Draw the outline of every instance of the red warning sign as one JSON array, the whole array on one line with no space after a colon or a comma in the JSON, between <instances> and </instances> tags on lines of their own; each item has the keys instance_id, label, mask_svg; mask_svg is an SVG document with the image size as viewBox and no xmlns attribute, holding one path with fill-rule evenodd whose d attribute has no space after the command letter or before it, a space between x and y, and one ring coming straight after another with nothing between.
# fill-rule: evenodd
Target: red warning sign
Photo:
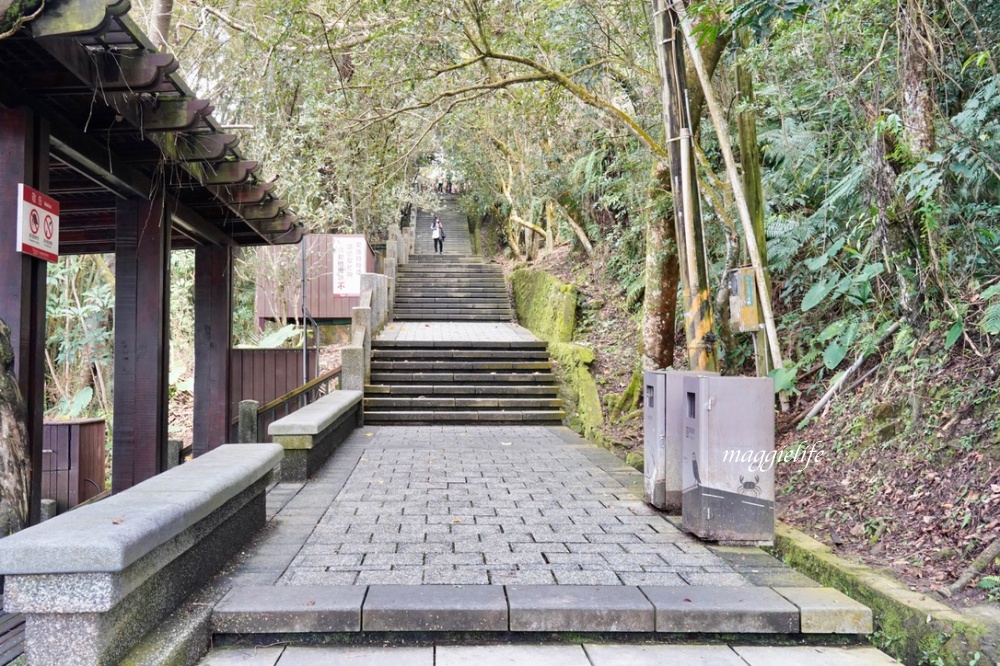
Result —
<instances>
[{"instance_id":1,"label":"red warning sign","mask_svg":"<svg viewBox=\"0 0 1000 666\"><path fill-rule=\"evenodd\" d=\"M19 184L19 201L17 235L17 250L50 262L58 261L59 239L59 204L54 199L23 184Z\"/></svg>"}]
</instances>

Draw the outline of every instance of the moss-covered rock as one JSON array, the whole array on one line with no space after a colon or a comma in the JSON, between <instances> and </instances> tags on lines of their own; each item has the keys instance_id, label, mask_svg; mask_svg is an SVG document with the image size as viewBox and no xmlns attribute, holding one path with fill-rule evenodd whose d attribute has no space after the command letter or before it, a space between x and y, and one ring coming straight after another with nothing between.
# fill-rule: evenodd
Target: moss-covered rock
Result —
<instances>
[{"instance_id":1,"label":"moss-covered rock","mask_svg":"<svg viewBox=\"0 0 1000 666\"><path fill-rule=\"evenodd\" d=\"M869 567L842 559L829 548L800 532L779 523L776 527L774 553L795 569L828 586L836 588L873 609L875 632L870 638L876 646L906 664L940 664L944 666L965 666L971 663L991 664L1000 663L1000 625L952 609L924 594L910 590L903 584L881 575Z\"/></svg>"},{"instance_id":2,"label":"moss-covered rock","mask_svg":"<svg viewBox=\"0 0 1000 666\"><path fill-rule=\"evenodd\" d=\"M598 442L604 419L601 401L597 385L588 368L595 359L593 350L571 342L576 324L577 288L542 270L519 268L511 276L515 306L519 323L540 338L549 342L548 350L555 364L555 373L559 383L561 397L565 404L568 426L592 441Z\"/></svg>"},{"instance_id":3,"label":"moss-covered rock","mask_svg":"<svg viewBox=\"0 0 1000 666\"><path fill-rule=\"evenodd\" d=\"M568 415L567 425L589 439L603 425L603 412L597 387L588 367L595 359L594 352L590 349L568 342L549 342L549 352L556 365L555 372L560 384L560 396L564 401Z\"/></svg>"},{"instance_id":4,"label":"moss-covered rock","mask_svg":"<svg viewBox=\"0 0 1000 666\"><path fill-rule=\"evenodd\" d=\"M541 270L518 268L511 276L516 311L519 323L530 330L541 339L551 342L571 342L576 324L577 292L576 288Z\"/></svg>"}]
</instances>

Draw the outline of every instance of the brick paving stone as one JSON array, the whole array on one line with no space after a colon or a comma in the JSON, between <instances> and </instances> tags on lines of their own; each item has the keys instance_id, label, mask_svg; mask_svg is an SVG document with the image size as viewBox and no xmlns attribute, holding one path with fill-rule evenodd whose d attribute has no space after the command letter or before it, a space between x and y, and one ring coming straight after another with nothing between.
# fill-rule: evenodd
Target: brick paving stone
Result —
<instances>
[{"instance_id":1,"label":"brick paving stone","mask_svg":"<svg viewBox=\"0 0 1000 666\"><path fill-rule=\"evenodd\" d=\"M763 552L755 549L717 554L678 528L677 518L664 516L631 493L642 476L609 453L602 451L562 427L493 425L487 426L381 426L356 430L308 484L278 484L267 498L274 518L262 534L275 536L259 544L282 546L259 554L241 574L261 573L276 578L281 585L354 576L353 584L504 584L699 585L749 585L768 580L796 582L784 565L764 577L749 569L743 576L727 558ZM410 325L388 335L428 336L438 341L471 329L439 325L417 334ZM503 325L489 333L518 339L522 332Z\"/></svg>"},{"instance_id":2,"label":"brick paving stone","mask_svg":"<svg viewBox=\"0 0 1000 666\"><path fill-rule=\"evenodd\" d=\"M619 572L618 576L622 584L640 586L646 585L655 586L688 586L688 583L676 573L661 573Z\"/></svg>"},{"instance_id":3,"label":"brick paving stone","mask_svg":"<svg viewBox=\"0 0 1000 666\"><path fill-rule=\"evenodd\" d=\"M751 586L751 583L744 577L737 573L724 573L714 572L710 573L702 572L680 573L680 575L691 585L698 586L741 587Z\"/></svg>"}]
</instances>

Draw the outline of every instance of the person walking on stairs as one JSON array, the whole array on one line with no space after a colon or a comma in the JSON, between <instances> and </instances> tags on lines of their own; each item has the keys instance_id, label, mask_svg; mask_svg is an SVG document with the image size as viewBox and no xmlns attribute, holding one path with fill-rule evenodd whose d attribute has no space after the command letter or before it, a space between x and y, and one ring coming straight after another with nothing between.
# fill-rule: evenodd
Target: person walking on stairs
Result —
<instances>
[{"instance_id":1,"label":"person walking on stairs","mask_svg":"<svg viewBox=\"0 0 1000 666\"><path fill-rule=\"evenodd\" d=\"M431 227L435 253L443 253L443 242L445 238L445 233L439 217L435 217Z\"/></svg>"}]
</instances>

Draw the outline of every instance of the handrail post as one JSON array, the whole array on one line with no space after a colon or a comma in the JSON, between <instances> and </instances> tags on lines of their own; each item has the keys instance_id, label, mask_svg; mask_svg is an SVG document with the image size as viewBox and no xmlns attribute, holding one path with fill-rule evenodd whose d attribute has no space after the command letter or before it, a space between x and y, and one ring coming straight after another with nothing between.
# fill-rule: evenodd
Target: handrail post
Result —
<instances>
[{"instance_id":1,"label":"handrail post","mask_svg":"<svg viewBox=\"0 0 1000 666\"><path fill-rule=\"evenodd\" d=\"M239 415L238 438L240 443L256 443L260 441L258 437L258 412L259 402L252 400L244 400L239 403Z\"/></svg>"}]
</instances>

